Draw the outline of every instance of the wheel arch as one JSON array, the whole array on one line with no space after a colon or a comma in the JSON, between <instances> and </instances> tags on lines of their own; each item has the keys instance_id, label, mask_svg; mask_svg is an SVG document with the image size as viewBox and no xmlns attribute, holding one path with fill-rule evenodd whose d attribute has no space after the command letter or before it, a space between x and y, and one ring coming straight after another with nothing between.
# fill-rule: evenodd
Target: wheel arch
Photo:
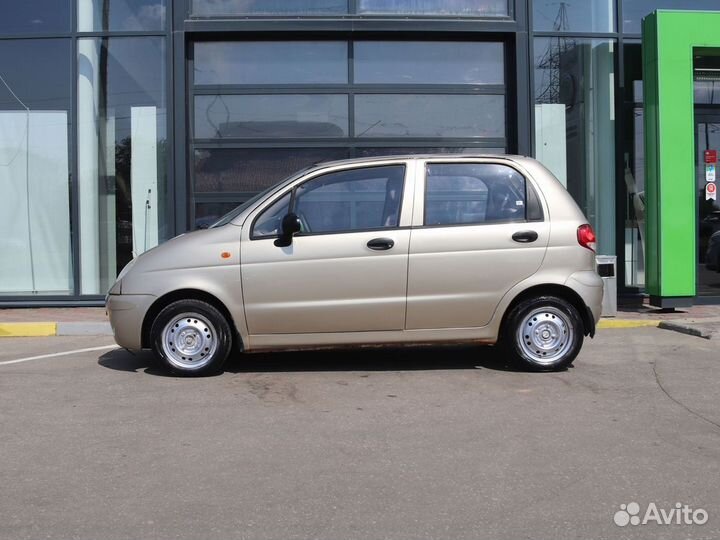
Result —
<instances>
[{"instance_id":1,"label":"wheel arch","mask_svg":"<svg viewBox=\"0 0 720 540\"><path fill-rule=\"evenodd\" d=\"M593 336L595 332L595 323L591 314L585 303L578 293L571 288L564 285L556 284L539 284L525 289L515 296L504 311L500 326L500 335L502 335L505 329L509 315L518 304L530 298L547 295L556 296L563 299L575 307L578 311L581 317L585 336Z\"/></svg>"},{"instance_id":2,"label":"wheel arch","mask_svg":"<svg viewBox=\"0 0 720 540\"><path fill-rule=\"evenodd\" d=\"M151 305L144 316L141 332L141 344L143 348L150 348L151 343L150 334L153 322L159 313L167 306L176 301L190 299L203 301L211 305L220 311L226 319L232 330L235 342L242 350L242 338L239 333L234 320L228 308L221 300L211 293L197 289L187 288L172 291L165 294L156 299Z\"/></svg>"}]
</instances>

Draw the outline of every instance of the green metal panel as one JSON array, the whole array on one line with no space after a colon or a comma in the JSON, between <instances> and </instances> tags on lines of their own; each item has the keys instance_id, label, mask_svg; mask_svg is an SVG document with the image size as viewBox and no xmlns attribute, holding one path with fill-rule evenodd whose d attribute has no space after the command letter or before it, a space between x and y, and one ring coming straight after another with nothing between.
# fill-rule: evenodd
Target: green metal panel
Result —
<instances>
[{"instance_id":1,"label":"green metal panel","mask_svg":"<svg viewBox=\"0 0 720 540\"><path fill-rule=\"evenodd\" d=\"M643 19L643 50L645 118L646 198L646 288L657 305L677 305L696 296L696 270L697 260L694 107L693 76L693 58L695 48L720 48L720 12L706 12L659 10Z\"/></svg>"}]
</instances>

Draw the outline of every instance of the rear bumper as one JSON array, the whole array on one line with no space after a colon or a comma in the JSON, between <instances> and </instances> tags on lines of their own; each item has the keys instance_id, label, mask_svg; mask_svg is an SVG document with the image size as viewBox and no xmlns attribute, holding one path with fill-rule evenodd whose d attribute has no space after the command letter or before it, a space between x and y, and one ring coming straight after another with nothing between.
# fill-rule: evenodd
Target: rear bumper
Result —
<instances>
[{"instance_id":1,"label":"rear bumper","mask_svg":"<svg viewBox=\"0 0 720 540\"><path fill-rule=\"evenodd\" d=\"M576 292L581 298L587 307L589 318L591 323L588 334L594 335L595 327L600 318L602 310L603 290L603 279L594 271L580 271L572 274L567 280L565 284Z\"/></svg>"},{"instance_id":2,"label":"rear bumper","mask_svg":"<svg viewBox=\"0 0 720 540\"><path fill-rule=\"evenodd\" d=\"M151 295L117 295L111 294L107 296L106 308L116 343L123 348L135 351L142 349L142 325L146 314L156 297Z\"/></svg>"}]
</instances>

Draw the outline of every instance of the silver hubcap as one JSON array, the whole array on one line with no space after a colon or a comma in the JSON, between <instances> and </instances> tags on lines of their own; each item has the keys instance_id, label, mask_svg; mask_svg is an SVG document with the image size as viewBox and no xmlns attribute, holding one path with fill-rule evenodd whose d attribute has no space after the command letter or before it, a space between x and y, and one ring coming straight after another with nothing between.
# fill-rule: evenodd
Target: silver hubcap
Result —
<instances>
[{"instance_id":1,"label":"silver hubcap","mask_svg":"<svg viewBox=\"0 0 720 540\"><path fill-rule=\"evenodd\" d=\"M184 313L171 320L164 328L162 334L164 353L169 362L175 366L184 369L200 369L209 363L212 359L217 347L217 334L213 325L204 317L195 313Z\"/></svg>"},{"instance_id":2,"label":"silver hubcap","mask_svg":"<svg viewBox=\"0 0 720 540\"><path fill-rule=\"evenodd\" d=\"M574 340L573 327L566 313L556 308L548 306L536 309L524 318L517 332L517 339L523 353L532 360L540 364L547 365L561 361L570 350Z\"/></svg>"}]
</instances>

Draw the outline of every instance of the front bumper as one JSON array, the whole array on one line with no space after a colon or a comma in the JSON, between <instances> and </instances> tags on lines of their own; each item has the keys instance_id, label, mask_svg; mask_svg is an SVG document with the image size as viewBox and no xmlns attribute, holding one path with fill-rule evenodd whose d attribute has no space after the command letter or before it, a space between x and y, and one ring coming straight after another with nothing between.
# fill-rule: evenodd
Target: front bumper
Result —
<instances>
[{"instance_id":1,"label":"front bumper","mask_svg":"<svg viewBox=\"0 0 720 540\"><path fill-rule=\"evenodd\" d=\"M116 343L121 347L135 351L142 349L142 326L146 314L156 297L151 295L127 295L109 294L106 303L106 308Z\"/></svg>"}]
</instances>

